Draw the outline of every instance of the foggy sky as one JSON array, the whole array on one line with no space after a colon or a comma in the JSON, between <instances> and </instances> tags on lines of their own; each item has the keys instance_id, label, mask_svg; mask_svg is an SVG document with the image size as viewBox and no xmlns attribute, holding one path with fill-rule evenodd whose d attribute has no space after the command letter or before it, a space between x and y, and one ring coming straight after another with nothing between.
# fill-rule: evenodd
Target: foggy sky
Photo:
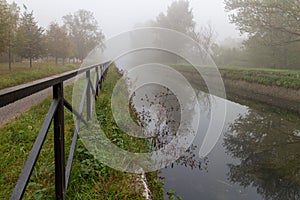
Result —
<instances>
[{"instance_id":1,"label":"foggy sky","mask_svg":"<svg viewBox=\"0 0 300 200\"><path fill-rule=\"evenodd\" d=\"M95 17L99 23L99 25L106 37L109 38L122 32L130 30L134 27L135 24L153 19L161 12L166 13L167 7L175 0L87 0L83 1L69 0L15 0L15 2L22 8L22 4L25 4L29 10L33 10L35 18L41 26L47 28L51 21L55 21L62 25L62 16L76 11L80 9L85 9L93 12ZM220 41L228 37L239 37L239 33L232 24L229 24L228 15L224 10L224 5L223 0L190 0L190 5L193 9L194 17L198 27L204 25L208 22L212 23L218 35L217 40ZM8 0L10 4L13 0Z\"/></svg>"}]
</instances>

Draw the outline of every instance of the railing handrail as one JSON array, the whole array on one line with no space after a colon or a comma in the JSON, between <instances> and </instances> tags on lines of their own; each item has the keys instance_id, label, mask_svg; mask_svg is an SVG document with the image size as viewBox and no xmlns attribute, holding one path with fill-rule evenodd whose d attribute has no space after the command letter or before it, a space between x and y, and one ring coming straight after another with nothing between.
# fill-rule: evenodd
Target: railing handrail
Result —
<instances>
[{"instance_id":1,"label":"railing handrail","mask_svg":"<svg viewBox=\"0 0 300 200\"><path fill-rule=\"evenodd\" d=\"M87 124L91 117L92 106L101 88L102 83L106 75L111 61L106 62L86 67L45 78L21 85L0 90L0 107L2 107L33 94L45 89L52 87L53 91L53 100L45 119L26 161L10 199L12 200L16 200L22 199L35 165L48 133L49 128L53 120L54 123L54 134L55 180L55 193L56 199L63 200L65 197L67 188L76 146L76 143L81 122ZM79 110L75 110L69 102L64 97L64 81L86 72L86 85L82 97ZM68 158L66 166L65 163L65 155L64 132L64 106L77 117L75 124L75 128ZM95 77L94 82L91 81L91 70L95 70ZM84 104L86 104L86 110L87 114L86 119L83 118ZM100 69L100 76L99 73L99 67Z\"/></svg>"},{"instance_id":2,"label":"railing handrail","mask_svg":"<svg viewBox=\"0 0 300 200\"><path fill-rule=\"evenodd\" d=\"M16 101L24 98L38 92L57 84L61 82L65 81L85 72L94 68L100 65L106 65L111 62L109 61L102 63L77 69L70 71L57 75L55 75L37 80L27 83L16 86L11 87L0 90L0 108Z\"/></svg>"}]
</instances>

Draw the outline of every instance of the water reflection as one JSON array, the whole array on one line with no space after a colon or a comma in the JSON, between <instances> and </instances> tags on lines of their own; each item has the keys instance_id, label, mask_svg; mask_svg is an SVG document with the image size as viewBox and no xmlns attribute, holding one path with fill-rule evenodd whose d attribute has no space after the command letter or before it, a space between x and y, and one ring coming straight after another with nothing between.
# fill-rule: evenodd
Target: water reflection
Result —
<instances>
[{"instance_id":1,"label":"water reflection","mask_svg":"<svg viewBox=\"0 0 300 200\"><path fill-rule=\"evenodd\" d=\"M207 173L208 171L208 164L209 162L208 157L203 157L205 158L200 159L196 153L196 149L198 149L198 146L193 144L190 147L183 156L182 156L177 160L175 162L176 165L180 165L182 167L186 167L192 170L196 169L199 170L205 170ZM169 167L174 168L174 163Z\"/></svg>"},{"instance_id":2,"label":"water reflection","mask_svg":"<svg viewBox=\"0 0 300 200\"><path fill-rule=\"evenodd\" d=\"M207 168L204 170L196 170L181 160L179 160L179 165L175 162L173 166L162 170L160 176L164 177L164 184L165 191L174 190L183 199L229 199L259 200L268 199L280 200L283 199L300 199L300 138L298 134L300 129L300 120L299 116L294 116L288 113L276 113L271 111L266 107L260 107L260 111L229 101L227 107L226 123L224 127L222 136L206 160L207 161L200 160L202 169ZM206 132L208 123L210 118L208 113L204 109L201 114L200 129L198 134L194 141L189 155L197 154L202 143L203 139L201 132ZM215 98L210 104L220 105L223 99ZM164 198L168 199L167 193Z\"/></svg>"},{"instance_id":3,"label":"water reflection","mask_svg":"<svg viewBox=\"0 0 300 200\"><path fill-rule=\"evenodd\" d=\"M234 158L240 159L240 163L236 164L228 164L229 169L228 176L230 182L239 184L244 187L252 186L256 188L258 194L261 194L264 199L300 199L300 137L294 134L300 127L299 120L287 120L277 114L271 113L267 113L256 111L250 109L246 115L242 115L238 117L233 124L231 124L224 138L224 146L228 154Z\"/></svg>"},{"instance_id":4,"label":"water reflection","mask_svg":"<svg viewBox=\"0 0 300 200\"><path fill-rule=\"evenodd\" d=\"M146 135L151 136L150 142L151 151L155 151L166 147L171 142L178 137L180 124L183 122L187 124L187 127L191 127L190 123L192 122L193 115L197 107L193 105L184 105L185 109L189 108L189 116L182 116L182 108L177 96L170 90L164 86L152 84L148 84L136 90L133 95L131 101L134 105L134 109L140 126L144 129ZM176 161L169 166L173 169L174 165L179 165L187 167L191 169L196 169L200 170L207 169L207 158L201 159L196 155L195 151L199 146L192 144ZM198 98L202 98L203 105L210 105L209 104L209 99L206 99L204 94L199 94ZM186 129L184 134L192 134L187 131L193 131L193 129ZM172 148L169 153L175 152ZM205 110L209 113L209 108ZM206 103L204 104L204 98Z\"/></svg>"}]
</instances>

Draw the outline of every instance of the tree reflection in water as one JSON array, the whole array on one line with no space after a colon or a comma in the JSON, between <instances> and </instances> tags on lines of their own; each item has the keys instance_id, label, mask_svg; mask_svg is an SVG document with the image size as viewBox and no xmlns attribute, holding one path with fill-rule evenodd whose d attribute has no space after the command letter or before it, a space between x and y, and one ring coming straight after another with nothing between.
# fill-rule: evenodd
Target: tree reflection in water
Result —
<instances>
[{"instance_id":1,"label":"tree reflection in water","mask_svg":"<svg viewBox=\"0 0 300 200\"><path fill-rule=\"evenodd\" d=\"M182 166L188 167L193 170L194 169L205 170L207 173L208 171L208 166L209 160L208 162L208 157L204 157L203 159L200 159L197 154L197 147L198 149L197 145L192 144L189 149L185 152L185 155L184 155L177 160L176 159L175 164ZM171 167L172 169L174 166L174 164L172 164ZM197 158L196 156L197 155Z\"/></svg>"},{"instance_id":2,"label":"tree reflection in water","mask_svg":"<svg viewBox=\"0 0 300 200\"><path fill-rule=\"evenodd\" d=\"M181 109L180 104L175 94L167 88L163 86L156 85L155 88L152 84L148 86L144 86L144 88L139 90L135 91L133 96L130 102L135 106L132 106L135 111L139 124L144 130L148 132L147 135L151 135L151 141L152 151L163 148L171 142L177 136L177 132L179 128L182 116L181 115ZM197 154L196 149L198 148L196 145L192 144L181 157L171 164L169 167L173 168L175 164L176 165L187 167L191 169L207 170L208 166L208 161L207 157L200 159ZM184 119L186 123L190 123L193 113L194 105L190 105L191 112L189 116L185 116ZM200 98L208 104L209 98L205 97L204 93L198 94L198 98ZM175 148L171 150L171 154L177 147L172 147Z\"/></svg>"},{"instance_id":3,"label":"tree reflection in water","mask_svg":"<svg viewBox=\"0 0 300 200\"><path fill-rule=\"evenodd\" d=\"M252 186L257 188L257 193L261 194L266 199L300 199L300 137L295 134L300 128L299 118L295 119L283 119L280 115L272 113L267 114L253 110L249 110L247 114L238 118L229 128L225 136L223 144L226 150L226 153L240 160L240 164L228 164L229 170L228 174L229 180L233 183L238 183L244 187ZM296 123L292 120L299 120Z\"/></svg>"}]
</instances>

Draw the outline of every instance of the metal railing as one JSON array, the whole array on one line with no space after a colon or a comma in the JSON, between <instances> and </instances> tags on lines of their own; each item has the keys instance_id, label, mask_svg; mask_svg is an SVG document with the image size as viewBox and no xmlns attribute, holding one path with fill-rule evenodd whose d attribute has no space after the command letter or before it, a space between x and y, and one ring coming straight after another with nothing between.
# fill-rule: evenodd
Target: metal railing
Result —
<instances>
[{"instance_id":1,"label":"metal railing","mask_svg":"<svg viewBox=\"0 0 300 200\"><path fill-rule=\"evenodd\" d=\"M97 97L109 67L109 62L99 64L82 68L54 76L18 86L1 90L0 91L0 107L4 106L31 95L47 88L53 87L53 100L47 114L42 126L26 161L13 192L10 198L11 200L22 199L33 170L53 119L54 122L54 139L55 185L55 195L56 199L65 199L75 150L78 136L79 126L81 121L86 124L90 120L93 102ZM85 84L86 82L80 105L79 111L75 110L69 102L68 103L64 97L63 86L64 81L68 80L78 75L84 73L86 74ZM76 116L76 126L72 140L67 165L65 165L65 155L64 132L64 106ZM91 71L95 69L95 77L93 84L91 80ZM86 105L86 120L83 118L83 109L85 103Z\"/></svg>"}]
</instances>

